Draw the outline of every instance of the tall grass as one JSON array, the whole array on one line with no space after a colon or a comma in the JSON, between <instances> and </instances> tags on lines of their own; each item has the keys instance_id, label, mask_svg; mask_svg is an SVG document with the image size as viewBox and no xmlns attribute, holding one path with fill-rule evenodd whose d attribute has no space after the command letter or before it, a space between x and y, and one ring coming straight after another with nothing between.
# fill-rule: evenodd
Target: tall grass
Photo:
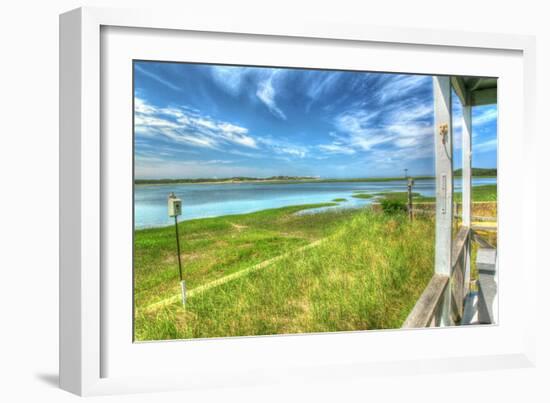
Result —
<instances>
[{"instance_id":1,"label":"tall grass","mask_svg":"<svg viewBox=\"0 0 550 403\"><path fill-rule=\"evenodd\" d=\"M185 280L190 289L273 257L322 237L340 220L345 220L348 214L299 216L293 214L308 207L328 206L332 204L318 204L314 205L296 206L260 211L255 213L185 221L179 224L179 229ZM172 295L179 291L179 284L174 226L135 231L134 246L134 288L135 306L139 308Z\"/></svg>"},{"instance_id":2,"label":"tall grass","mask_svg":"<svg viewBox=\"0 0 550 403\"><path fill-rule=\"evenodd\" d=\"M363 209L343 216L333 212L310 215L306 219L326 221L322 235L329 238L318 246L298 251L295 244L278 250L279 254L283 249L292 253L265 268L195 295L189 299L185 309L178 302L150 311L138 307L135 322L136 340L154 340L316 332L399 328L433 274L434 223L431 218L419 219L411 223L403 214L386 215ZM287 211L276 219L281 220L294 216ZM278 227L294 234L293 225ZM293 223L303 231L303 222L298 220ZM318 228L305 233L319 235Z\"/></svg>"}]
</instances>

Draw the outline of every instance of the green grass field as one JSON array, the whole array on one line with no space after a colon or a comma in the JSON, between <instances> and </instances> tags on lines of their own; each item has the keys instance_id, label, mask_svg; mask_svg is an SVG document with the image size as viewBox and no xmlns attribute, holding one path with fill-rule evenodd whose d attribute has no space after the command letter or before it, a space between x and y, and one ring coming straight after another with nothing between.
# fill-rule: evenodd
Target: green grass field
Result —
<instances>
[{"instance_id":1,"label":"green grass field","mask_svg":"<svg viewBox=\"0 0 550 403\"><path fill-rule=\"evenodd\" d=\"M345 214L337 216L326 215L311 217L293 215L298 211L308 208L335 205L332 203L260 211L255 213L185 221L179 225L182 257L187 285L190 289L278 255L293 248L305 245L324 236L338 219L344 219ZM176 293L179 289L174 226L135 231L134 280L136 307L140 308Z\"/></svg>"},{"instance_id":2,"label":"green grass field","mask_svg":"<svg viewBox=\"0 0 550 403\"><path fill-rule=\"evenodd\" d=\"M496 185L491 184L489 185L472 186L472 202L497 202L497 189ZM375 196L405 202L407 201L407 192L383 192L373 195ZM429 197L423 196L416 192L413 192L413 202L435 202L435 197ZM462 193L458 192L454 192L454 202L462 202ZM354 195L354 197L362 196L360 195Z\"/></svg>"},{"instance_id":3,"label":"green grass field","mask_svg":"<svg viewBox=\"0 0 550 403\"><path fill-rule=\"evenodd\" d=\"M170 304L150 307L154 303L179 293L179 287L173 227L136 231L135 248L135 300L136 306L135 335L137 340L156 340L182 338L234 336L389 328L399 327L432 275L433 269L433 222L428 219L411 223L402 215L388 216L365 209L307 215L292 214L305 207L290 207L243 215L190 221L180 224L183 249L184 271L189 290L281 254L290 254L265 268L190 297L185 310L177 299ZM329 238L316 247L294 252L297 248L323 238Z\"/></svg>"},{"instance_id":4,"label":"green grass field","mask_svg":"<svg viewBox=\"0 0 550 403\"><path fill-rule=\"evenodd\" d=\"M336 204L296 206L261 211L254 213L186 221L179 224L185 278L190 296L185 308L181 307L174 226L135 231L134 273L135 308L135 337L136 341L357 330L399 328L433 275L434 239L434 222L431 216L418 217L411 223L404 214L388 214L369 208L332 211L305 215L295 214L301 210ZM474 200L496 200L496 186L484 189L474 188ZM401 200L401 193L377 195L377 199L394 197ZM260 263L261 269L247 271ZM416 196L415 201L429 199Z\"/></svg>"}]
</instances>

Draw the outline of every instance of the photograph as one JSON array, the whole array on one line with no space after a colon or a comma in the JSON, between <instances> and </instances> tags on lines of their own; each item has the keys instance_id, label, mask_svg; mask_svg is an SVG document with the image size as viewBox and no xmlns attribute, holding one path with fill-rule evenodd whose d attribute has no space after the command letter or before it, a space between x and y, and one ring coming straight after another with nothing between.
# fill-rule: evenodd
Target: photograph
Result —
<instances>
[{"instance_id":1,"label":"photograph","mask_svg":"<svg viewBox=\"0 0 550 403\"><path fill-rule=\"evenodd\" d=\"M498 323L497 226L497 78L268 66L230 65L133 59L133 153L133 316L135 342L168 340L382 330L445 326L493 325Z\"/></svg>"}]
</instances>

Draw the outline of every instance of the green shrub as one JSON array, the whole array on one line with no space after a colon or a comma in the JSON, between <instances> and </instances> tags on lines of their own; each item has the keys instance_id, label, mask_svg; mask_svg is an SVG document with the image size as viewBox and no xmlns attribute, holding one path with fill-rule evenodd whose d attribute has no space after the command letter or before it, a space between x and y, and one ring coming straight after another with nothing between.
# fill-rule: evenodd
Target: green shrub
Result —
<instances>
[{"instance_id":1,"label":"green shrub","mask_svg":"<svg viewBox=\"0 0 550 403\"><path fill-rule=\"evenodd\" d=\"M389 214L396 214L403 213L407 211L407 207L405 203L403 201L395 199L383 199L381 202L381 206L384 213Z\"/></svg>"}]
</instances>

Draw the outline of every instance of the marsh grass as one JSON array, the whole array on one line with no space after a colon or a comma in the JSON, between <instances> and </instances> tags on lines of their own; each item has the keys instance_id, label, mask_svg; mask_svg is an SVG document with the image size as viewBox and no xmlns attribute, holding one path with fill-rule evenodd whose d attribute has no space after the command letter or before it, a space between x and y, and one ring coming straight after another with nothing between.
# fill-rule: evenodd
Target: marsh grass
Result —
<instances>
[{"instance_id":1,"label":"marsh grass","mask_svg":"<svg viewBox=\"0 0 550 403\"><path fill-rule=\"evenodd\" d=\"M361 193L357 192L352 195L353 198L364 199L370 199L374 197L374 195L372 194L365 193Z\"/></svg>"},{"instance_id":2,"label":"marsh grass","mask_svg":"<svg viewBox=\"0 0 550 403\"><path fill-rule=\"evenodd\" d=\"M491 202L496 203L497 199L497 185L493 184L486 185L474 186L472 188L472 202ZM403 201L403 202L407 201L408 193L406 192L380 192L373 195L381 198L391 200ZM416 192L412 192L413 202L435 202L435 197L423 196ZM460 203L462 200L462 192L455 192L453 201Z\"/></svg>"},{"instance_id":3,"label":"marsh grass","mask_svg":"<svg viewBox=\"0 0 550 403\"><path fill-rule=\"evenodd\" d=\"M310 208L336 205L333 203L327 203L265 210L254 213L193 220L180 222L179 227L184 277L189 289L199 286L304 245L321 238L330 231L337 222L345 219L352 213L345 211L334 214L318 214L302 216L293 213ZM134 288L135 306L139 308L171 296L179 291L179 280L174 226L134 231Z\"/></svg>"},{"instance_id":4,"label":"marsh grass","mask_svg":"<svg viewBox=\"0 0 550 403\"><path fill-rule=\"evenodd\" d=\"M299 333L399 328L433 275L434 239L433 214L419 215L411 223L401 211L386 213L378 206L305 215L294 214L304 209L336 205L336 202L266 210L255 213L185 221L179 226L185 277L189 291L278 256L284 256L263 268L193 295L183 309L179 300L153 309L146 309L155 303L179 294L179 283L173 226L136 231L134 256L135 340L157 340ZM496 185L473 187L473 215L496 217ZM406 191L371 194L354 192L352 197L371 198L399 203L406 201ZM433 199L413 193L413 201L421 208L434 209ZM472 275L476 277L475 258L478 248L475 243L472 252ZM496 246L496 236L489 232L484 236ZM306 249L301 248L318 240L325 240L317 246ZM455 200L460 203L461 194L457 194Z\"/></svg>"},{"instance_id":5,"label":"marsh grass","mask_svg":"<svg viewBox=\"0 0 550 403\"><path fill-rule=\"evenodd\" d=\"M194 267L189 261L186 273L191 288L203 284L222 273L229 273L282 253L290 254L265 268L195 295L189 299L185 309L179 302L150 311L142 308L161 297L178 292L177 270L168 257L172 252L173 228L136 231L136 251L141 254L136 260L136 302L135 335L137 340L154 340L357 330L399 328L433 274L434 222L429 218L409 222L403 214L390 215L377 213L368 208L339 212L327 212L299 217L292 213L304 207L292 207L251 214L188 222L182 227L185 246L190 249L189 254L196 254ZM321 238L329 239L318 246L304 250L297 250L300 246ZM144 246L163 245L162 251L149 256L152 250L142 250ZM223 248L219 246L220 238L227 242Z\"/></svg>"}]
</instances>

